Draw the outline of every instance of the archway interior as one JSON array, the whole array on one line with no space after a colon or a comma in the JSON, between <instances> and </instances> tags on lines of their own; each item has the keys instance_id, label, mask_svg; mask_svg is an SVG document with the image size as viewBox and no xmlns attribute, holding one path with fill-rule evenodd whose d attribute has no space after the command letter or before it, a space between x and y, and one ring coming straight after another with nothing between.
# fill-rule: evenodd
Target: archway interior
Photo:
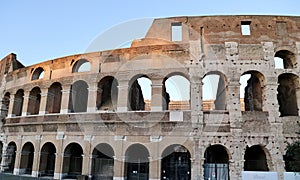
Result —
<instances>
[{"instance_id":1,"label":"archway interior","mask_svg":"<svg viewBox=\"0 0 300 180\"><path fill-rule=\"evenodd\" d=\"M54 176L55 161L55 157L56 149L54 145L52 143L48 142L49 143L44 144L41 150L40 160L39 171L40 175L43 176Z\"/></svg>"},{"instance_id":2,"label":"archway interior","mask_svg":"<svg viewBox=\"0 0 300 180\"><path fill-rule=\"evenodd\" d=\"M76 143L70 143L65 149L64 153L63 168L63 173L66 174L67 177L65 178L73 178L79 175L81 175L82 171L82 157L83 151L80 145Z\"/></svg>"},{"instance_id":3,"label":"archway interior","mask_svg":"<svg viewBox=\"0 0 300 180\"><path fill-rule=\"evenodd\" d=\"M163 88L163 109L166 110L189 110L190 108L190 83L188 79L181 75L174 74L174 75L164 79Z\"/></svg>"},{"instance_id":4,"label":"archway interior","mask_svg":"<svg viewBox=\"0 0 300 180\"><path fill-rule=\"evenodd\" d=\"M28 106L28 107L27 111L29 115L34 115L39 114L40 103L41 99L41 91L39 87L37 87L33 88L30 92Z\"/></svg>"},{"instance_id":5,"label":"archway interior","mask_svg":"<svg viewBox=\"0 0 300 180\"><path fill-rule=\"evenodd\" d=\"M113 77L111 76L107 76L109 77L105 77L98 83L97 100L97 105L96 105L98 110L115 110L117 105L118 91L118 84L117 80Z\"/></svg>"},{"instance_id":6,"label":"archway interior","mask_svg":"<svg viewBox=\"0 0 300 180\"><path fill-rule=\"evenodd\" d=\"M12 115L13 114L16 116L20 116L22 115L22 111L24 98L24 91L23 89L19 89L16 93L15 95L13 107L13 111Z\"/></svg>"},{"instance_id":7,"label":"archway interior","mask_svg":"<svg viewBox=\"0 0 300 180\"><path fill-rule=\"evenodd\" d=\"M266 158L266 155L264 151L260 145L254 145L249 148L248 145L245 152L244 161L245 159L244 166L244 171L269 171Z\"/></svg>"},{"instance_id":8,"label":"archway interior","mask_svg":"<svg viewBox=\"0 0 300 180\"><path fill-rule=\"evenodd\" d=\"M184 146L180 145L171 145L165 149L162 155L161 168L161 179L175 179L190 180L191 178L191 163L190 159L191 157L189 152Z\"/></svg>"},{"instance_id":9,"label":"archway interior","mask_svg":"<svg viewBox=\"0 0 300 180\"><path fill-rule=\"evenodd\" d=\"M86 82L81 80L79 80L72 84L71 89L69 104L69 108L71 112L85 112L87 111L88 93L88 86Z\"/></svg>"},{"instance_id":10,"label":"archway interior","mask_svg":"<svg viewBox=\"0 0 300 180\"><path fill-rule=\"evenodd\" d=\"M146 110L148 110L147 111L151 109L152 88L151 87L152 82L147 76L143 75L140 76L132 79L129 85L130 85L128 100L129 100L129 109L133 111Z\"/></svg>"},{"instance_id":11,"label":"archway interior","mask_svg":"<svg viewBox=\"0 0 300 180\"><path fill-rule=\"evenodd\" d=\"M47 100L46 111L49 113L59 113L60 111L61 106L62 90L61 84L57 82L55 82L49 87L47 95Z\"/></svg>"},{"instance_id":12,"label":"archway interior","mask_svg":"<svg viewBox=\"0 0 300 180\"><path fill-rule=\"evenodd\" d=\"M7 147L6 151L6 155L2 158L4 158L4 172L9 173L13 173L15 162L17 146L16 145L14 142L10 142Z\"/></svg>"},{"instance_id":13,"label":"archway interior","mask_svg":"<svg viewBox=\"0 0 300 180\"><path fill-rule=\"evenodd\" d=\"M114 152L111 146L103 143L104 144L100 144L95 147L92 154L92 174L94 179L113 179L114 173L114 160L113 155L114 157Z\"/></svg>"},{"instance_id":14,"label":"archway interior","mask_svg":"<svg viewBox=\"0 0 300 180\"><path fill-rule=\"evenodd\" d=\"M204 165L204 179L206 180L210 179L221 180L228 180L229 178L229 165L228 167L229 162L229 158L226 148L221 145L212 145L207 148L204 155L205 160Z\"/></svg>"},{"instance_id":15,"label":"archway interior","mask_svg":"<svg viewBox=\"0 0 300 180\"><path fill-rule=\"evenodd\" d=\"M279 105L280 116L298 116L297 93L297 89L299 86L298 78L296 75L290 74L283 74L278 77L278 82L277 97Z\"/></svg>"},{"instance_id":16,"label":"archway interior","mask_svg":"<svg viewBox=\"0 0 300 180\"><path fill-rule=\"evenodd\" d=\"M127 178L128 179L148 179L149 177L149 153L148 151L143 145L139 144L136 144L132 145L127 149L125 154L126 154L125 170Z\"/></svg>"},{"instance_id":17,"label":"archway interior","mask_svg":"<svg viewBox=\"0 0 300 180\"><path fill-rule=\"evenodd\" d=\"M227 107L226 100L227 93L226 82L225 76L218 72L212 72L208 74L203 78L202 95L203 103L202 107L204 111L215 110L226 110Z\"/></svg>"},{"instance_id":18,"label":"archway interior","mask_svg":"<svg viewBox=\"0 0 300 180\"><path fill-rule=\"evenodd\" d=\"M20 174L31 174L32 172L33 161L34 155L34 147L32 143L28 142L23 146L21 154L20 169Z\"/></svg>"},{"instance_id":19,"label":"archway interior","mask_svg":"<svg viewBox=\"0 0 300 180\"><path fill-rule=\"evenodd\" d=\"M7 92L7 94L6 92L2 100L1 115L3 117L7 117L8 113L9 106L10 102L10 93Z\"/></svg>"},{"instance_id":20,"label":"archway interior","mask_svg":"<svg viewBox=\"0 0 300 180\"><path fill-rule=\"evenodd\" d=\"M275 53L274 61L275 59L275 69L290 69L295 68L296 64L297 64L295 54L287 50L280 50Z\"/></svg>"},{"instance_id":21,"label":"archway interior","mask_svg":"<svg viewBox=\"0 0 300 180\"><path fill-rule=\"evenodd\" d=\"M262 111L263 103L262 101L263 93L260 77L261 78L263 79L261 74L257 72L250 71L243 74L240 79L240 94L241 110L244 111Z\"/></svg>"}]
</instances>

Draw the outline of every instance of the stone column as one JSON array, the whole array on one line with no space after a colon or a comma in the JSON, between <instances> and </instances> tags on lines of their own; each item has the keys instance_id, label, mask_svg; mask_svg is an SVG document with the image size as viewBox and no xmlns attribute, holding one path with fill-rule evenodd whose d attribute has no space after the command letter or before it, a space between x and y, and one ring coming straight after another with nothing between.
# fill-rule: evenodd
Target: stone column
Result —
<instances>
[{"instance_id":1,"label":"stone column","mask_svg":"<svg viewBox=\"0 0 300 180\"><path fill-rule=\"evenodd\" d=\"M10 118L15 116L15 114L13 114L13 110L15 98L15 94L11 94L10 97L10 101L8 111L8 116L6 117Z\"/></svg>"},{"instance_id":2,"label":"stone column","mask_svg":"<svg viewBox=\"0 0 300 180\"><path fill-rule=\"evenodd\" d=\"M124 172L124 168L126 160L124 146L123 148L124 144L123 137L122 139L116 140L115 144L116 146L115 150L114 163L114 180L122 180L124 179L124 175L126 175L126 172Z\"/></svg>"},{"instance_id":3,"label":"stone column","mask_svg":"<svg viewBox=\"0 0 300 180\"><path fill-rule=\"evenodd\" d=\"M203 121L202 96L202 84L200 74L198 67L191 67L189 70L190 75L191 73L190 82L190 100L191 118L193 124L195 124L196 123L201 126L201 129L204 123Z\"/></svg>"},{"instance_id":4,"label":"stone column","mask_svg":"<svg viewBox=\"0 0 300 180\"><path fill-rule=\"evenodd\" d=\"M19 135L16 143L17 148L16 150L16 154L14 167L13 174L15 175L19 175L20 173L20 168L21 158L22 148L22 144L23 136L21 135Z\"/></svg>"},{"instance_id":5,"label":"stone column","mask_svg":"<svg viewBox=\"0 0 300 180\"><path fill-rule=\"evenodd\" d=\"M227 109L229 112L230 122L231 128L241 128L242 118L240 100L240 95L239 91L240 89L240 85L239 80L235 79L231 79L228 84L228 88L227 103Z\"/></svg>"},{"instance_id":6,"label":"stone column","mask_svg":"<svg viewBox=\"0 0 300 180\"><path fill-rule=\"evenodd\" d=\"M117 111L120 112L124 112L128 111L128 91L129 87L128 86L128 82L126 81L119 81L118 92L118 96Z\"/></svg>"},{"instance_id":7,"label":"stone column","mask_svg":"<svg viewBox=\"0 0 300 180\"><path fill-rule=\"evenodd\" d=\"M152 89L151 94L152 92L151 99L151 111L162 111L163 109L163 99L164 99L162 95L163 93L163 88L162 90L163 85L162 83L162 79L152 79Z\"/></svg>"},{"instance_id":8,"label":"stone column","mask_svg":"<svg viewBox=\"0 0 300 180\"><path fill-rule=\"evenodd\" d=\"M69 113L70 109L69 111L69 99L71 87L71 85L64 85L66 86L62 86L62 92L61 105L61 109L60 113L62 114L66 114Z\"/></svg>"},{"instance_id":9,"label":"stone column","mask_svg":"<svg viewBox=\"0 0 300 180\"><path fill-rule=\"evenodd\" d=\"M28 107L30 95L30 92L28 91L24 91L24 98L22 110L22 116L24 116L28 115Z\"/></svg>"},{"instance_id":10,"label":"stone column","mask_svg":"<svg viewBox=\"0 0 300 180\"><path fill-rule=\"evenodd\" d=\"M280 119L281 118L277 118L280 116L278 100L277 99L277 89L278 87L277 78L273 77L266 77L265 90L265 95L263 107L263 111L267 111L270 114L268 118L269 120L269 122L273 123L279 121Z\"/></svg>"},{"instance_id":11,"label":"stone column","mask_svg":"<svg viewBox=\"0 0 300 180\"><path fill-rule=\"evenodd\" d=\"M229 173L230 179L241 179L242 177L242 173L244 165L244 157L245 149L243 148L243 144L239 141L241 141L242 130L238 131L240 132L236 131L233 135L234 139L232 143L232 147L231 152L232 159L230 160L229 161Z\"/></svg>"},{"instance_id":12,"label":"stone column","mask_svg":"<svg viewBox=\"0 0 300 180\"><path fill-rule=\"evenodd\" d=\"M85 135L84 138L84 147L82 165L82 175L92 176L91 175L91 169L90 169L92 161L91 156L92 152L91 154L91 146L92 136L90 135Z\"/></svg>"},{"instance_id":13,"label":"stone column","mask_svg":"<svg viewBox=\"0 0 300 180\"><path fill-rule=\"evenodd\" d=\"M63 161L64 153L55 153L56 157L55 162L54 179L62 179L62 175Z\"/></svg>"},{"instance_id":14,"label":"stone column","mask_svg":"<svg viewBox=\"0 0 300 180\"><path fill-rule=\"evenodd\" d=\"M149 157L149 179L154 180L159 180L160 178L160 168L161 170L160 164L161 160L157 158Z\"/></svg>"},{"instance_id":15,"label":"stone column","mask_svg":"<svg viewBox=\"0 0 300 180\"><path fill-rule=\"evenodd\" d=\"M0 172L4 172L5 171L7 166L8 166L7 161L7 149L8 145L7 142L3 142L2 153L2 157L1 161Z\"/></svg>"},{"instance_id":16,"label":"stone column","mask_svg":"<svg viewBox=\"0 0 300 180\"><path fill-rule=\"evenodd\" d=\"M88 93L87 111L88 112L96 112L97 95L97 84L95 83L91 84L89 84Z\"/></svg>"},{"instance_id":17,"label":"stone column","mask_svg":"<svg viewBox=\"0 0 300 180\"><path fill-rule=\"evenodd\" d=\"M40 135L36 135L36 141L37 141L34 153L34 156L32 168L32 175L33 177L37 177L39 176L39 172L40 158L41 157L40 146L42 136Z\"/></svg>"},{"instance_id":18,"label":"stone column","mask_svg":"<svg viewBox=\"0 0 300 180\"><path fill-rule=\"evenodd\" d=\"M199 139L198 137L194 137L194 150L193 154L191 158L191 179L199 180L203 177L200 176L201 172L200 173L201 169L201 153L199 149Z\"/></svg>"},{"instance_id":19,"label":"stone column","mask_svg":"<svg viewBox=\"0 0 300 180\"><path fill-rule=\"evenodd\" d=\"M47 110L47 101L48 93L48 89L44 88L45 89L41 89L41 95L40 93L41 97L39 112L39 115L44 115L48 113Z\"/></svg>"}]
</instances>

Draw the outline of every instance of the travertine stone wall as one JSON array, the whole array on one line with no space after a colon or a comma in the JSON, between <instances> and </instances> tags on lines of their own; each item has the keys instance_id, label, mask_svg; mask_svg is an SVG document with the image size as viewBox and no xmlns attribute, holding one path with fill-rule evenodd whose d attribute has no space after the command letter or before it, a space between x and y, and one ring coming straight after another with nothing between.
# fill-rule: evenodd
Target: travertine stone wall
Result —
<instances>
[{"instance_id":1,"label":"travertine stone wall","mask_svg":"<svg viewBox=\"0 0 300 180\"><path fill-rule=\"evenodd\" d=\"M134 41L130 48L73 55L43 62L25 67L19 62L13 53L0 60L0 86L2 123L0 140L3 146L1 170L5 171L9 163L6 157L8 144L14 142L16 146L16 159L13 170L13 174L23 174L20 161L24 144L30 142L34 148L34 158L31 175L38 177L41 173L39 163L41 158L39 153L45 143L50 142L56 147L54 177L60 180L65 174L63 166L65 148L71 143L78 143L83 149L81 174L92 176L92 169L93 150L98 144L105 143L110 145L114 151L114 179L123 179L128 175L125 171L126 151L132 144L142 144L149 151L149 179L161 179L161 164L163 151L169 146L176 144L183 145L190 154L190 179L201 179L204 175L203 165L207 161L205 153L208 147L220 144L227 152L230 179L241 179L241 171L246 170L244 166L246 149L258 145L264 152L268 170L278 172L279 179L283 179L285 146L296 139L297 123L299 122L300 88L299 82L300 38L300 18L287 16L206 16L202 17L180 17L156 19L143 39ZM189 82L190 98L189 102L190 110L168 111L165 103L169 101L165 92L165 79L174 75L184 76ZM219 75L218 88L219 99L214 101L216 110L204 111L202 107L203 101L203 79L208 74ZM259 104L246 104L251 106L242 111L240 101L240 77L245 74L250 74L256 83L247 86L249 99L259 100ZM135 79L140 77L148 77L152 82L152 96L150 110L145 110L140 86ZM53 113L49 108L49 97L53 98L53 90L49 90L53 82L62 91L55 96L61 96L60 100L50 106L61 111ZM171 29L172 23L182 24L182 41L171 42ZM19 89L24 91L21 117L16 115L13 110L18 99L14 97ZM283 60L292 64L287 68L275 68L274 58L280 50L279 57L289 56L289 59ZM98 83L107 76L115 80L118 93L112 92L113 100L107 95L103 98L99 97L106 93L103 88L113 89L113 81ZM90 62L90 70L83 72L73 72L78 62ZM244 21L250 24L250 35L242 35L241 28ZM39 98L39 111L30 110L33 105L29 103ZM39 77L35 72L39 68L44 69L44 77L32 80L32 76ZM76 101L87 105L76 113ZM87 96L76 94L86 85ZM293 101L287 102L281 95L292 97ZM33 88L39 88L40 94L33 94ZM3 97L9 97L9 106ZM253 94L260 94L258 98L252 98ZM101 102L107 103L101 108ZM29 114L34 111L35 115Z\"/></svg>"}]
</instances>

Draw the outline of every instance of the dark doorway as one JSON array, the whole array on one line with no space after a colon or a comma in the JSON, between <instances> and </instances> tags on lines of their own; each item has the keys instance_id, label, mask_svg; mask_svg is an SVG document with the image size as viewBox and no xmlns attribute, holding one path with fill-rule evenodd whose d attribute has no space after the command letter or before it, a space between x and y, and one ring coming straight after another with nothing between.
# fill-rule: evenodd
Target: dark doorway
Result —
<instances>
[{"instance_id":1,"label":"dark doorway","mask_svg":"<svg viewBox=\"0 0 300 180\"><path fill-rule=\"evenodd\" d=\"M204 180L229 180L229 157L227 151L224 146L220 145L212 145L207 148L204 155L205 160L204 165Z\"/></svg>"},{"instance_id":2,"label":"dark doorway","mask_svg":"<svg viewBox=\"0 0 300 180\"><path fill-rule=\"evenodd\" d=\"M126 175L125 179L130 180L148 180L149 178L149 153L148 151L143 145L139 144L134 144L129 147L126 152L126 156L125 169Z\"/></svg>"},{"instance_id":3,"label":"dark doorway","mask_svg":"<svg viewBox=\"0 0 300 180\"><path fill-rule=\"evenodd\" d=\"M184 146L180 145L171 145L165 149L162 155L163 158L161 162L161 180L167 179L172 180L178 180L176 179L183 180L190 180L191 178L191 163L190 159L191 157L189 152Z\"/></svg>"}]
</instances>

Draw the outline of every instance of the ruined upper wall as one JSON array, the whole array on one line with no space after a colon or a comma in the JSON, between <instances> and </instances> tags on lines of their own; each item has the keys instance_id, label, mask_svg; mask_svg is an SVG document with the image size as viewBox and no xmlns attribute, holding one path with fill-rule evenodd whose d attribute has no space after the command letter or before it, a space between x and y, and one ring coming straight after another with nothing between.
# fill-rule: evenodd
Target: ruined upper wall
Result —
<instances>
[{"instance_id":1,"label":"ruined upper wall","mask_svg":"<svg viewBox=\"0 0 300 180\"><path fill-rule=\"evenodd\" d=\"M149 65L148 69L162 71L172 66L161 66L162 59L169 58L174 60L179 63L181 67L185 67L187 61L201 59L201 53L205 55L205 60L203 63L209 72L209 67L216 67L214 63L209 66L211 62L218 61L227 62L227 53L233 49L237 50L238 56L238 60L242 60L250 65L253 61L265 60L266 55L265 42L270 45L268 51L272 59L274 53L279 50L288 50L295 54L298 54L297 42L300 42L300 17L284 16L203 16L201 17L177 17L171 18L155 19L144 39L139 40L135 40L130 48L118 49L113 50L67 56L25 67L18 62L13 54L6 57L0 62L1 73L7 74L6 78L7 88L11 88L33 82L31 79L34 71L38 68L43 68L45 75L42 81L55 81L61 78L76 76L79 78L85 73L75 74L72 73L72 67L79 59L87 59L91 64L91 70L87 74L96 74L100 73L105 74L110 74L121 71L136 71L145 67L145 61ZM172 41L171 37L173 24L182 26L182 41ZM250 35L242 35L241 26L245 22L249 24L250 28ZM264 66L259 67L259 69L267 69L273 66L274 62L268 61L263 61ZM137 63L124 66L125 63L138 60L144 63L143 65ZM231 47L232 42L236 43L237 47ZM231 65L225 63L223 69Z\"/></svg>"},{"instance_id":2,"label":"ruined upper wall","mask_svg":"<svg viewBox=\"0 0 300 180\"><path fill-rule=\"evenodd\" d=\"M172 23L182 23L182 41L198 40L202 36L205 44L223 44L226 42L237 42L240 44L259 44L263 41L271 41L275 43L286 44L288 45L294 41L300 41L300 17L292 16L262 16L243 15L239 16L209 16L187 17L179 17L159 19L155 19L145 38L154 38L171 41L171 29ZM251 35L242 35L241 28L241 24L250 24Z\"/></svg>"}]
</instances>

